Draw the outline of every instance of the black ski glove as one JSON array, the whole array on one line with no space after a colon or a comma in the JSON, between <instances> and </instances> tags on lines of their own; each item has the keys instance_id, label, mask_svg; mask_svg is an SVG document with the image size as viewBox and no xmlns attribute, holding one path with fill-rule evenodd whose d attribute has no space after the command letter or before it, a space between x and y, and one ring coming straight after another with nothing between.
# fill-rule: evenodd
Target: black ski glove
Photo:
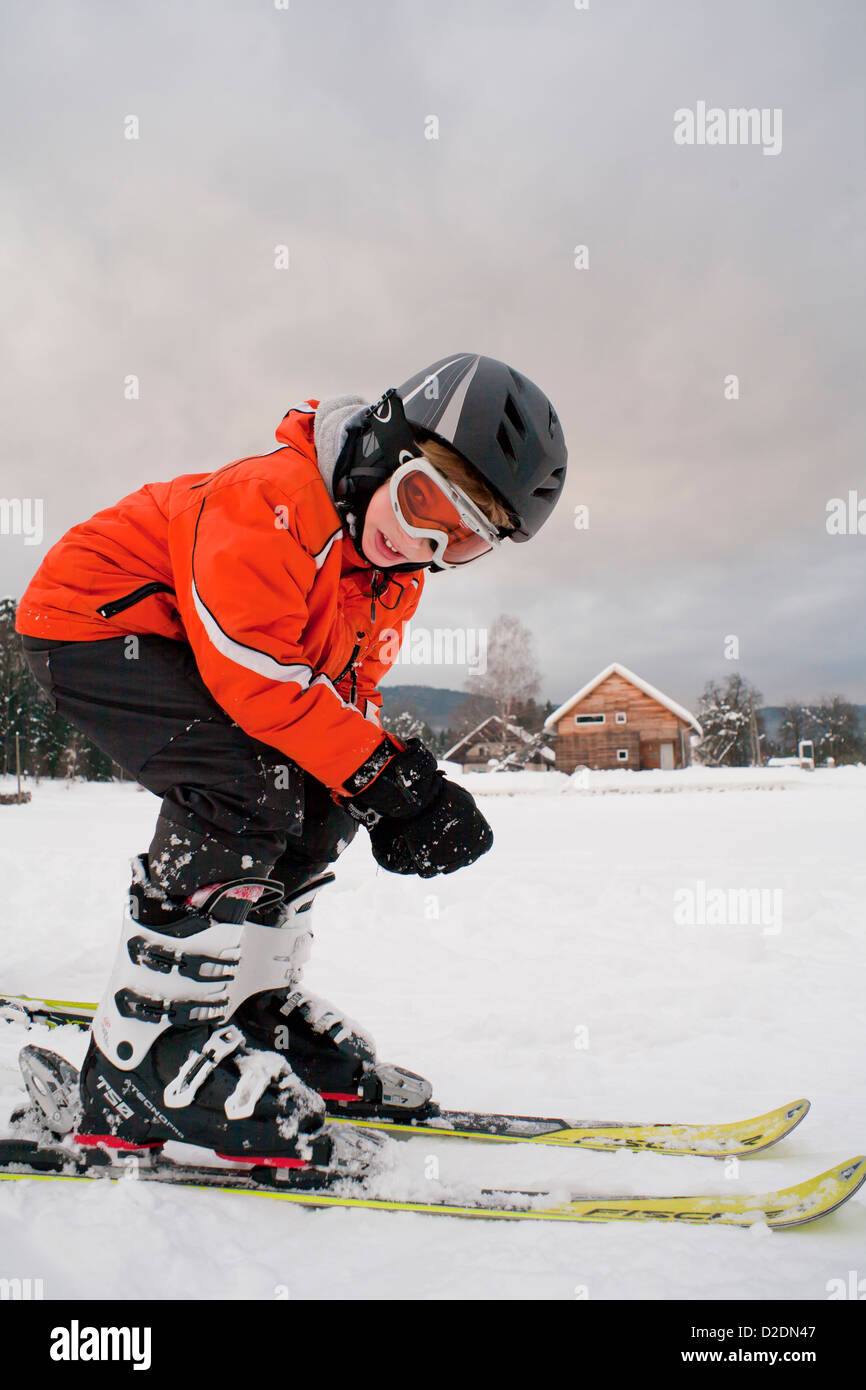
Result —
<instances>
[{"instance_id":1,"label":"black ski glove","mask_svg":"<svg viewBox=\"0 0 866 1390\"><path fill-rule=\"evenodd\" d=\"M354 778L364 775L386 756L390 759L369 784L348 798L339 800L347 811L368 827L374 857L383 868L395 873L416 874L423 878L451 872L470 864L491 848L494 834L470 793L449 780L437 769L434 755L415 737L401 749L395 742L381 745Z\"/></svg>"}]
</instances>

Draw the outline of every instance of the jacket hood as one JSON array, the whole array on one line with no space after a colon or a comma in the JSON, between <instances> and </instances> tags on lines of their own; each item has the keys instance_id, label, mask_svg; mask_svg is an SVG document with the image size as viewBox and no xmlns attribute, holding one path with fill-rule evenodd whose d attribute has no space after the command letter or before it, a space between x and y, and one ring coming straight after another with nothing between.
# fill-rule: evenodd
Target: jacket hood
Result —
<instances>
[{"instance_id":1,"label":"jacket hood","mask_svg":"<svg viewBox=\"0 0 866 1390\"><path fill-rule=\"evenodd\" d=\"M314 398L303 402L289 410L277 427L276 436L278 443L300 448L315 459L332 501L335 501L333 487L336 465L350 427L368 407L369 403L357 395L343 395L320 402Z\"/></svg>"}]
</instances>

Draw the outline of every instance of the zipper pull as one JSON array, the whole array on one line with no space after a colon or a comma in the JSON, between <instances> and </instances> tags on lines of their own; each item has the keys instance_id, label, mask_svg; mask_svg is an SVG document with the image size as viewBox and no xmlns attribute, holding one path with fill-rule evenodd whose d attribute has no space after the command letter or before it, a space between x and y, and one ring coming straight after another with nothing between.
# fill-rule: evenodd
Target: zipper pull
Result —
<instances>
[{"instance_id":1,"label":"zipper pull","mask_svg":"<svg viewBox=\"0 0 866 1390\"><path fill-rule=\"evenodd\" d=\"M371 596L370 613L371 621L375 621L376 612L375 605L378 589L378 580L385 577L376 569L373 574L371 585Z\"/></svg>"}]
</instances>

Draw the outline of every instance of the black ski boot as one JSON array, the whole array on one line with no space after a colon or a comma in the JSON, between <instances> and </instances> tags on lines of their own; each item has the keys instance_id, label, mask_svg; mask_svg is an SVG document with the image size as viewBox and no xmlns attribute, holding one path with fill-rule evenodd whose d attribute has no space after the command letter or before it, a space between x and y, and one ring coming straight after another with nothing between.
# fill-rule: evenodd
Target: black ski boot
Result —
<instances>
[{"instance_id":1,"label":"black ski boot","mask_svg":"<svg viewBox=\"0 0 866 1390\"><path fill-rule=\"evenodd\" d=\"M272 880L244 879L199 890L188 905L178 905L151 882L146 855L133 861L133 881L115 970L97 1014L81 1075L82 1120L75 1138L82 1144L119 1149L154 1149L172 1140L209 1148L224 1158L276 1167L328 1166L332 1141L324 1131L325 1107L321 1097L294 1074L284 1054L261 1050L233 1017L244 1000L263 988L292 982L296 968L283 933L248 919L255 905L275 910L282 901L282 888Z\"/></svg>"},{"instance_id":2,"label":"black ski boot","mask_svg":"<svg viewBox=\"0 0 866 1390\"><path fill-rule=\"evenodd\" d=\"M285 1055L297 1077L320 1095L330 1114L388 1118L394 1120L427 1117L437 1112L430 1100L432 1088L428 1080L402 1068L377 1062L374 1039L362 1027L330 1003L300 987L301 967L309 957L312 938L310 912L317 892L336 877L333 873L322 873L293 884L284 884L280 902L253 909L256 918L279 930L286 940L286 952L295 963L295 977L290 987L264 991L246 1000L233 1020L256 1045Z\"/></svg>"}]
</instances>

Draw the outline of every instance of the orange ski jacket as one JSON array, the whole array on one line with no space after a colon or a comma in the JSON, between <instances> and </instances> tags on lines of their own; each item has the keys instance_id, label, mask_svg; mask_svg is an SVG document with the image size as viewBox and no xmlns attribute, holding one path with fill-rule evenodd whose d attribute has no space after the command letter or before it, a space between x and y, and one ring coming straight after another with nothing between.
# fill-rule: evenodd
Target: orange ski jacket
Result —
<instances>
[{"instance_id":1,"label":"orange ski jacket","mask_svg":"<svg viewBox=\"0 0 866 1390\"><path fill-rule=\"evenodd\" d=\"M191 644L202 678L216 701L247 734L273 747L337 792L383 741L378 684L396 656L406 623L415 611L423 588L424 570L394 574L376 569L358 553L346 533L318 468L313 433L316 399L289 410L275 433L281 447L267 455L242 458L214 472L148 484L68 532L47 554L18 605L17 632L56 641L96 641L124 634L157 634Z\"/></svg>"}]
</instances>

